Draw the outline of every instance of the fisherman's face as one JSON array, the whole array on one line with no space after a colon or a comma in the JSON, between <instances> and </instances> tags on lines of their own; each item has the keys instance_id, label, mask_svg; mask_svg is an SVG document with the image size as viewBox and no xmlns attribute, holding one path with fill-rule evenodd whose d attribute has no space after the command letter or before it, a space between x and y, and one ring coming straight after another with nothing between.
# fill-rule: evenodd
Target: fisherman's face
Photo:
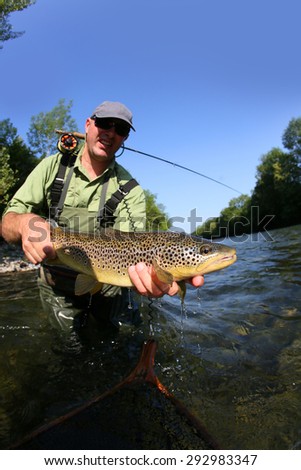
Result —
<instances>
[{"instance_id":1,"label":"fisherman's face","mask_svg":"<svg viewBox=\"0 0 301 470\"><path fill-rule=\"evenodd\" d=\"M85 130L86 132L86 144L88 148L89 153L91 157L99 161L112 160L120 147L127 138L127 136L120 136L116 131L114 125L109 129L103 129L97 126L94 119L88 118L86 122Z\"/></svg>"}]
</instances>

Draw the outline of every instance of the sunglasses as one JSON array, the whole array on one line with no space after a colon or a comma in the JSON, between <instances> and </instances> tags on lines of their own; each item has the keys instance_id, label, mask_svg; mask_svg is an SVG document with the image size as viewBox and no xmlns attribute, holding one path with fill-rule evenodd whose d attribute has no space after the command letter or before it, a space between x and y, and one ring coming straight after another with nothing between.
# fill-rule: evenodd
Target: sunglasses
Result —
<instances>
[{"instance_id":1,"label":"sunglasses","mask_svg":"<svg viewBox=\"0 0 301 470\"><path fill-rule=\"evenodd\" d=\"M128 135L130 131L130 126L126 123L121 121L117 121L111 118L99 118L95 116L92 116L91 119L93 119L95 123L96 127L106 130L112 129L114 127L115 130L118 135L124 137L128 136Z\"/></svg>"}]
</instances>

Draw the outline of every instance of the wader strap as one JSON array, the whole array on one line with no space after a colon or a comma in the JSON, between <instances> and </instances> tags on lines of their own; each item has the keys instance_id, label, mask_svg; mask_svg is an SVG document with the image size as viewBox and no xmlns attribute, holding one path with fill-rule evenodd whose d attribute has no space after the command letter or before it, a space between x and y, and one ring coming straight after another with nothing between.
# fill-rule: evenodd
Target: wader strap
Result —
<instances>
[{"instance_id":1,"label":"wader strap","mask_svg":"<svg viewBox=\"0 0 301 470\"><path fill-rule=\"evenodd\" d=\"M60 198L58 204L56 208L56 216L59 216L63 209L64 204L66 196L71 179L73 174L74 168L74 166L73 165L70 169L63 187Z\"/></svg>"},{"instance_id":2,"label":"wader strap","mask_svg":"<svg viewBox=\"0 0 301 470\"><path fill-rule=\"evenodd\" d=\"M66 153L62 155L59 167L58 172L54 181L51 188L51 196L50 217L56 221L60 211L62 210L61 203L62 202L64 203L64 200L62 201L62 196L63 188L66 188L64 199L66 196L66 192L69 186L65 184L64 180L67 167L71 168L70 172L72 176L73 168L74 164L78 154L73 154L71 155ZM57 208L60 204L60 210Z\"/></svg>"},{"instance_id":3,"label":"wader strap","mask_svg":"<svg viewBox=\"0 0 301 470\"><path fill-rule=\"evenodd\" d=\"M131 190L136 186L138 186L138 182L134 179L132 179L123 185L120 185L118 189L104 205L100 205L100 209L98 219L99 223L103 225L104 224L108 223L111 225L113 225L115 218L113 215L118 205Z\"/></svg>"},{"instance_id":4,"label":"wader strap","mask_svg":"<svg viewBox=\"0 0 301 470\"><path fill-rule=\"evenodd\" d=\"M105 182L103 184L100 200L99 205L97 221L98 221L99 225L103 225L102 224L104 217L105 207L105 203L108 185L109 185L109 178L106 178Z\"/></svg>"}]
</instances>

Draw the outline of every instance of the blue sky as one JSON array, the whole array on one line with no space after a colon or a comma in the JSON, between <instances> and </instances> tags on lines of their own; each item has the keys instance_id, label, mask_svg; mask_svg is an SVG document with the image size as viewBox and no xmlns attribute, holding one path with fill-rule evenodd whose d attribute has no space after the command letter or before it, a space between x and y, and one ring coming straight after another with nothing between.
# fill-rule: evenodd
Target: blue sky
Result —
<instances>
[{"instance_id":1,"label":"blue sky","mask_svg":"<svg viewBox=\"0 0 301 470\"><path fill-rule=\"evenodd\" d=\"M104 100L123 101L133 112L136 132L130 135L127 145L188 167L222 182L246 194L250 194L255 184L256 169L261 156L275 147L282 147L282 135L291 118L301 116L300 0L150 0L117 0L113 2L98 0L37 0L36 4L21 12L13 13L10 18L15 30L26 32L22 37L6 43L0 52L1 76L0 99L0 120L9 118L25 141L31 116L52 110L60 98L73 101L72 114L82 131L86 117ZM209 180L164 163L127 151L118 161L133 174L143 187L156 194L158 203L163 203L170 217L176 218L175 227L189 231L194 228L188 219L193 210L203 220L217 215L238 194Z\"/></svg>"}]
</instances>

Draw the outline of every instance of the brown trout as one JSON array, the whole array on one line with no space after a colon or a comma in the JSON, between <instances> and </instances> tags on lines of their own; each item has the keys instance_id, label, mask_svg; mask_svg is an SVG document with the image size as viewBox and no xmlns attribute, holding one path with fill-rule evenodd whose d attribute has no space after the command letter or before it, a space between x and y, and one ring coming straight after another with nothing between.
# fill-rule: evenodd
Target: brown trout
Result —
<instances>
[{"instance_id":1,"label":"brown trout","mask_svg":"<svg viewBox=\"0 0 301 470\"><path fill-rule=\"evenodd\" d=\"M236 262L236 249L217 243L213 243L200 237L177 232L122 232L111 229L105 229L97 235L86 234L66 231L58 227L51 229L51 239L58 258L60 262L78 272L75 287L75 295L81 295L88 292L95 293L100 289L103 283L124 287L129 287L133 285L128 274L128 267L141 262L152 265L158 279L170 285L173 281L179 281L182 290L180 294L183 300L185 293L184 281L194 276L206 274L226 267Z\"/></svg>"}]
</instances>

